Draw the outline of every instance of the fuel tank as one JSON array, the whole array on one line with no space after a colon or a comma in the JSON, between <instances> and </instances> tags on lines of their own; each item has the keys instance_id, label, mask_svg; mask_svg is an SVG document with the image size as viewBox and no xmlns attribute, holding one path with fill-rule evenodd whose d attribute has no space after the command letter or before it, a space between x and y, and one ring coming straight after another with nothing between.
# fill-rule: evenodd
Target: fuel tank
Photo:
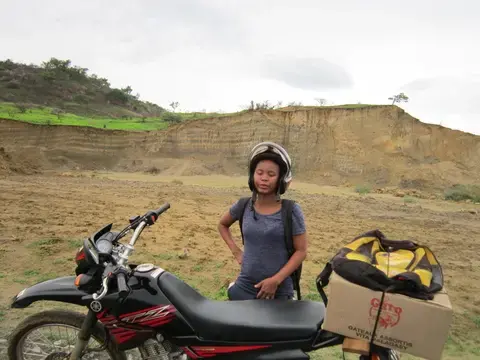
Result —
<instances>
[{"instance_id":1,"label":"fuel tank","mask_svg":"<svg viewBox=\"0 0 480 360\"><path fill-rule=\"evenodd\" d=\"M157 332L166 333L170 336L191 336L195 333L177 310L162 292L158 284L159 276L164 270L151 264L142 264L135 267L133 274L129 279L128 284L131 291L124 299L120 298L113 287L106 296L99 302L92 302L89 307L97 313L97 318L108 330L117 343L120 350L125 350L136 347Z\"/></svg>"}]
</instances>

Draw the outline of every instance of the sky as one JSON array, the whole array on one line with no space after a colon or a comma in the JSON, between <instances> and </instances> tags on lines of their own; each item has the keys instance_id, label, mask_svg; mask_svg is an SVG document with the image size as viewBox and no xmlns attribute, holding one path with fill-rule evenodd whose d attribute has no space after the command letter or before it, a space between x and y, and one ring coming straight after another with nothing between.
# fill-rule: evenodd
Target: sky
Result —
<instances>
[{"instance_id":1,"label":"sky","mask_svg":"<svg viewBox=\"0 0 480 360\"><path fill-rule=\"evenodd\" d=\"M0 0L0 59L39 64L53 57L72 60L73 65L89 68L89 72L108 79L113 87L131 86L141 99L153 102L167 108L173 100L179 103L178 111L237 111L246 107L250 101L288 104L293 101L315 106L317 97L326 99L328 105L349 103L390 104L390 96L403 92L411 99L399 105L409 113L425 123L432 123L480 135L480 20L480 0L406 0L399 2L380 0L289 0L101 0L85 0L74 2L54 0Z\"/></svg>"}]
</instances>

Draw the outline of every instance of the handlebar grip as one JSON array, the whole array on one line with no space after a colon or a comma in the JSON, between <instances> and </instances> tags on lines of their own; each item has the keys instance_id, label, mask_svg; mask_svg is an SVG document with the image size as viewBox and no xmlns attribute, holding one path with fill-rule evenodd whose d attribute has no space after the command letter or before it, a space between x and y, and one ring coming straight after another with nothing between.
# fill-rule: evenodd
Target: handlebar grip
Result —
<instances>
[{"instance_id":1,"label":"handlebar grip","mask_svg":"<svg viewBox=\"0 0 480 360\"><path fill-rule=\"evenodd\" d=\"M126 277L124 273L118 273L116 277L117 279L117 283L119 294L119 295L123 297L127 295L129 292L129 290L126 283Z\"/></svg>"},{"instance_id":2,"label":"handlebar grip","mask_svg":"<svg viewBox=\"0 0 480 360\"><path fill-rule=\"evenodd\" d=\"M168 203L166 203L159 208L155 210L154 209L154 213L158 216L157 217L164 212L170 208L170 204Z\"/></svg>"}]
</instances>

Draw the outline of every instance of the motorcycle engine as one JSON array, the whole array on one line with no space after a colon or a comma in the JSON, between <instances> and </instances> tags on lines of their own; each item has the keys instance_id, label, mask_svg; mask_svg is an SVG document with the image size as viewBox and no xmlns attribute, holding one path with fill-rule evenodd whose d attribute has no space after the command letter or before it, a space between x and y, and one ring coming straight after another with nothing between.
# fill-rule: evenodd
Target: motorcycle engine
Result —
<instances>
[{"instance_id":1,"label":"motorcycle engine","mask_svg":"<svg viewBox=\"0 0 480 360\"><path fill-rule=\"evenodd\" d=\"M189 358L180 351L174 351L172 344L168 341L164 341L161 343L154 339L149 339L140 346L138 348L142 357L142 360L186 360Z\"/></svg>"}]
</instances>

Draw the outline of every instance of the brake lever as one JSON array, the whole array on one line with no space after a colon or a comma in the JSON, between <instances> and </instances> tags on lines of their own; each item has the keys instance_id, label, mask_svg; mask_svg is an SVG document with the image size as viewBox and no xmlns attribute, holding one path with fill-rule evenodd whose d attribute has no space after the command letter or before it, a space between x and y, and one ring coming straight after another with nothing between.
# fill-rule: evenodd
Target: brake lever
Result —
<instances>
[{"instance_id":1,"label":"brake lever","mask_svg":"<svg viewBox=\"0 0 480 360\"><path fill-rule=\"evenodd\" d=\"M129 219L130 227L131 229L135 230L136 228L140 223L141 216L137 215L135 216L134 216Z\"/></svg>"},{"instance_id":2,"label":"brake lever","mask_svg":"<svg viewBox=\"0 0 480 360\"><path fill-rule=\"evenodd\" d=\"M95 293L92 295L93 299L98 301L99 300L103 299L106 295L108 291L108 281L110 277L108 274L107 276L105 276L102 282L102 286L101 290L102 290L100 294L96 293Z\"/></svg>"}]
</instances>

